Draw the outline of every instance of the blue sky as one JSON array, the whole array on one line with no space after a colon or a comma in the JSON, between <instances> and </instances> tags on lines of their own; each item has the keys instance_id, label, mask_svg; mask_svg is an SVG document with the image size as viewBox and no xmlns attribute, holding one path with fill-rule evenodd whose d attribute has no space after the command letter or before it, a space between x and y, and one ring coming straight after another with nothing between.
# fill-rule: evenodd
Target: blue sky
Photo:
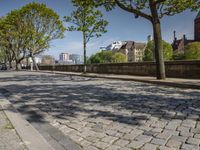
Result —
<instances>
[{"instance_id":1,"label":"blue sky","mask_svg":"<svg viewBox=\"0 0 200 150\"><path fill-rule=\"evenodd\" d=\"M128 40L132 40L138 42L147 42L147 35L152 35L152 28L151 23L141 18L135 19L133 15L118 8L117 8L110 12L104 12L104 18L108 20L109 24L107 28L108 32L101 37L97 39L95 38L91 40L88 44L87 55L89 56L92 54L97 52L101 46L106 46L115 41L121 40L123 41ZM171 43L173 40L173 31L176 30L178 38L182 37L184 33L188 39L193 39L194 33L194 19L197 13L198 12L194 12L186 11L182 13L171 17L166 17L162 19L162 29L163 39ZM13 9L17 9L31 2L35 2L44 3L49 7L53 9L60 15L62 20L64 16L69 15L73 10L72 4L71 4L70 0L0 0L0 16L3 16ZM44 53L49 54L55 56L53 57L58 58L59 54L62 52L81 54L83 53L82 46L82 36L80 32L65 32L65 38L53 41L49 50Z\"/></svg>"}]
</instances>

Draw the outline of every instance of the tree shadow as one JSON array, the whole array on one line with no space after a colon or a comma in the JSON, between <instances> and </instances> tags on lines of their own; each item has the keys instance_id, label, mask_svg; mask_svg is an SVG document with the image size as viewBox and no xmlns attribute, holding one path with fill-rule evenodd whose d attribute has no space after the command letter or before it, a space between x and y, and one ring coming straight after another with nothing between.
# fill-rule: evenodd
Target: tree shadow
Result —
<instances>
[{"instance_id":1,"label":"tree shadow","mask_svg":"<svg viewBox=\"0 0 200 150\"><path fill-rule=\"evenodd\" d=\"M18 110L28 116L28 120L38 122L43 122L45 117L36 110L38 109L45 113L49 114L55 118L64 119L76 118L79 115L86 116L91 119L102 118L116 122L131 125L139 125L146 121L148 121L150 117L155 117L159 120L162 119L166 120L181 119L199 119L191 116L192 115L200 115L200 92L197 90L184 90L176 88L167 87L135 82L121 81L107 80L103 83L100 79L57 75L46 75L44 74L39 76L37 75L28 75L9 77L0 79L6 82L13 81L18 81L14 84L6 85L1 88L6 89L10 92L4 92L14 105L18 106ZM20 84L20 81L26 81L30 83L26 85ZM16 100L15 95L18 95L20 98ZM35 111L30 108L37 108ZM38 82L33 84L36 80Z\"/></svg>"}]
</instances>

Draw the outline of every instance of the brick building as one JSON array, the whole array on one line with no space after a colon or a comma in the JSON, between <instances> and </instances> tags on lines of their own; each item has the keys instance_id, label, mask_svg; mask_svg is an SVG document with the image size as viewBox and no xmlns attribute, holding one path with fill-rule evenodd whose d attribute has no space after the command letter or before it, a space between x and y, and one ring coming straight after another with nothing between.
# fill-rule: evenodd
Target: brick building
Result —
<instances>
[{"instance_id":1,"label":"brick building","mask_svg":"<svg viewBox=\"0 0 200 150\"><path fill-rule=\"evenodd\" d=\"M194 40L190 39L188 39L187 40L186 35L182 35L184 36L180 39L177 39L176 35L176 31L174 31L174 40L172 44L173 50L177 52L182 52L183 54L185 50L185 46L190 43L195 42L200 42L200 10L196 17L194 21Z\"/></svg>"}]
</instances>

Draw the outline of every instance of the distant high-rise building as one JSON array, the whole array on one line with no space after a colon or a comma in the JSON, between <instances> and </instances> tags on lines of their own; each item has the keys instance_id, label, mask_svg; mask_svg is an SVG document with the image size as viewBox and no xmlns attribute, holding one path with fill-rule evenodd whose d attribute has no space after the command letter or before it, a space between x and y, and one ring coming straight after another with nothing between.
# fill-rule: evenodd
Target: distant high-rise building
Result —
<instances>
[{"instance_id":1,"label":"distant high-rise building","mask_svg":"<svg viewBox=\"0 0 200 150\"><path fill-rule=\"evenodd\" d=\"M70 60L69 56L70 58L70 54L68 53L61 53L59 56L59 60L62 61L69 61Z\"/></svg>"}]
</instances>

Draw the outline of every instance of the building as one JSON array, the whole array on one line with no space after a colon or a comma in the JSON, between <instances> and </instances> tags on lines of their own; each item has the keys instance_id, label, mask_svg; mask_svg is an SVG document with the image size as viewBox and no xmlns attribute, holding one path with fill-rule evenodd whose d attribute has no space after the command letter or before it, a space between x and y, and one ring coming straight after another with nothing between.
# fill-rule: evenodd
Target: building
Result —
<instances>
[{"instance_id":1,"label":"building","mask_svg":"<svg viewBox=\"0 0 200 150\"><path fill-rule=\"evenodd\" d=\"M106 50L113 50L111 51L115 50L119 50L122 46L122 45L126 43L122 41L116 41L106 47Z\"/></svg>"},{"instance_id":2,"label":"building","mask_svg":"<svg viewBox=\"0 0 200 150\"><path fill-rule=\"evenodd\" d=\"M184 36L180 39L177 39L176 35L176 31L174 31L174 39L172 45L173 49L175 52L179 52L184 53L185 51L185 46L190 43L195 42L200 42L200 10L196 17L194 21L194 39L188 39L187 40L186 35L182 35Z\"/></svg>"},{"instance_id":3,"label":"building","mask_svg":"<svg viewBox=\"0 0 200 150\"><path fill-rule=\"evenodd\" d=\"M83 56L82 56L78 54L70 54L69 59L72 60L73 64L82 64L83 62Z\"/></svg>"},{"instance_id":4,"label":"building","mask_svg":"<svg viewBox=\"0 0 200 150\"><path fill-rule=\"evenodd\" d=\"M68 53L61 53L59 56L59 61L63 62L68 61L70 60L69 56L70 58L70 54Z\"/></svg>"},{"instance_id":5,"label":"building","mask_svg":"<svg viewBox=\"0 0 200 150\"><path fill-rule=\"evenodd\" d=\"M123 43L126 43L124 44L123 44L121 48L119 50L115 50L115 52L120 52L127 56L128 63L129 62L139 62L143 61L143 57L146 46L146 43L139 43L132 41L127 41Z\"/></svg>"}]
</instances>

